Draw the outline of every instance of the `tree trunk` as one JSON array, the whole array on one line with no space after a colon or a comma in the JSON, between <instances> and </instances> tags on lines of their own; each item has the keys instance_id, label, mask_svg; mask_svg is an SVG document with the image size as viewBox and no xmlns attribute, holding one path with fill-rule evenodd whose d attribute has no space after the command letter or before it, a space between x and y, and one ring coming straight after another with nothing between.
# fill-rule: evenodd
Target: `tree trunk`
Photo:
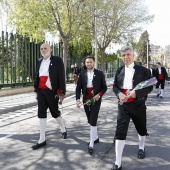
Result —
<instances>
[{"instance_id":1,"label":"tree trunk","mask_svg":"<svg viewBox=\"0 0 170 170\"><path fill-rule=\"evenodd\" d=\"M100 49L101 55L101 70L104 72L105 71L104 64L105 53L105 49L103 48Z\"/></svg>"},{"instance_id":2,"label":"tree trunk","mask_svg":"<svg viewBox=\"0 0 170 170\"><path fill-rule=\"evenodd\" d=\"M68 78L66 77L67 73L66 75L67 68L67 64L68 50L69 40L67 39L62 38L63 44L63 59L65 71L65 78Z\"/></svg>"}]
</instances>

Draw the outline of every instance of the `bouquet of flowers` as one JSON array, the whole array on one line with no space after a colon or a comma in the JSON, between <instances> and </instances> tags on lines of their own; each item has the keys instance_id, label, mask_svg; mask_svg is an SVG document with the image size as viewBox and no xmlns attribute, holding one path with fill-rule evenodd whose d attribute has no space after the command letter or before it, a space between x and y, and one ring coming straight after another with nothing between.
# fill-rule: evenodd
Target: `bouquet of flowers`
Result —
<instances>
[{"instance_id":1,"label":"bouquet of flowers","mask_svg":"<svg viewBox=\"0 0 170 170\"><path fill-rule=\"evenodd\" d=\"M95 101L93 98L91 99L89 99L85 102L87 103L82 104L84 105L91 106L89 105L94 105Z\"/></svg>"},{"instance_id":2,"label":"bouquet of flowers","mask_svg":"<svg viewBox=\"0 0 170 170\"><path fill-rule=\"evenodd\" d=\"M87 99L85 103L82 105L88 105L86 106L94 105L95 101L95 99L91 98L92 99ZM94 94L94 93L92 89L91 94L93 98Z\"/></svg>"},{"instance_id":3,"label":"bouquet of flowers","mask_svg":"<svg viewBox=\"0 0 170 170\"><path fill-rule=\"evenodd\" d=\"M137 90L145 88L153 85L157 83L157 81L156 77L153 77L149 79L141 82L135 86L134 90Z\"/></svg>"},{"instance_id":4,"label":"bouquet of flowers","mask_svg":"<svg viewBox=\"0 0 170 170\"><path fill-rule=\"evenodd\" d=\"M157 81L156 77L153 77L149 79L141 82L135 86L136 87L132 90L139 90L153 85L157 83ZM124 104L122 103L124 102L119 102L120 105ZM127 97L129 98L128 94ZM129 90L128 92L130 92Z\"/></svg>"}]
</instances>

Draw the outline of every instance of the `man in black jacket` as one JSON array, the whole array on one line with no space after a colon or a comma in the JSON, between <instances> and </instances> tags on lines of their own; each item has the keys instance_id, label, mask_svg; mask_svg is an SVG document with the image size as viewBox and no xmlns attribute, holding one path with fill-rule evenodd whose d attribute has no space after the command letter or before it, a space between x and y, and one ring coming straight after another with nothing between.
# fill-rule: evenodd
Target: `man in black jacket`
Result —
<instances>
[{"instance_id":1,"label":"man in black jacket","mask_svg":"<svg viewBox=\"0 0 170 170\"><path fill-rule=\"evenodd\" d=\"M72 72L75 85L77 85L78 76L80 72L80 68L78 67L76 63L75 64L73 68L72 67Z\"/></svg>"},{"instance_id":2,"label":"man in black jacket","mask_svg":"<svg viewBox=\"0 0 170 170\"><path fill-rule=\"evenodd\" d=\"M151 77L156 77L156 70L154 69L152 63L150 66Z\"/></svg>"},{"instance_id":3,"label":"man in black jacket","mask_svg":"<svg viewBox=\"0 0 170 170\"><path fill-rule=\"evenodd\" d=\"M157 97L163 98L163 94L165 83L165 79L167 79L168 75L166 69L163 67L161 67L161 63L159 62L157 62L156 67L157 65L156 73L156 77L158 81L156 85L157 93ZM161 85L161 90L159 90L159 86Z\"/></svg>"},{"instance_id":4,"label":"man in black jacket","mask_svg":"<svg viewBox=\"0 0 170 170\"><path fill-rule=\"evenodd\" d=\"M128 46L122 48L121 53L121 58L124 62L124 66L120 67L117 71L115 75L114 85L113 86L113 90L117 97L119 102L118 106L117 125L115 135L115 144L116 160L114 165L113 166L112 170L121 170L122 168L121 160L127 134L129 123L131 118L132 120L138 133L139 141L138 159L143 159L145 156L145 148L144 146L145 142L145 138L147 134L146 121L146 107L145 102L147 99L147 94L151 92L153 88L152 86L148 87L138 90L133 90L134 87L141 82L146 80L150 78L151 76L150 70L142 66L137 65L134 61L134 53L132 48Z\"/></svg>"},{"instance_id":5,"label":"man in black jacket","mask_svg":"<svg viewBox=\"0 0 170 170\"><path fill-rule=\"evenodd\" d=\"M34 150L46 145L45 131L46 127L47 109L49 108L50 111L52 116L56 119L60 126L62 134L62 138L65 139L67 138L67 132L62 118L60 114L60 112L58 108L58 101L63 101L65 97L66 88L65 77L64 65L62 59L58 57L51 56L51 49L49 45L45 43L41 45L40 50L41 54L43 58L39 59L38 64L37 62L36 75L34 85L35 90L36 94L36 98L38 102L38 114L40 129L40 137L38 141L35 145L32 146L33 151Z\"/></svg>"},{"instance_id":6,"label":"man in black jacket","mask_svg":"<svg viewBox=\"0 0 170 170\"><path fill-rule=\"evenodd\" d=\"M87 117L87 120L90 125L90 141L88 144L88 150L89 154L92 154L93 152L93 147L94 143L98 143L99 141L99 139L97 131L97 121L101 103L101 99L103 95L107 90L106 81L105 82L105 77L102 71L97 70L94 68L95 62L95 58L92 56L87 56L85 60L85 64L87 68L87 69L81 72L79 76L77 85L76 90L76 97L77 105L78 109L81 105L80 96L81 96L81 92L82 90L83 98L83 103L87 103L85 102L90 101L92 102L88 105L89 104L84 105L84 109Z\"/></svg>"}]
</instances>

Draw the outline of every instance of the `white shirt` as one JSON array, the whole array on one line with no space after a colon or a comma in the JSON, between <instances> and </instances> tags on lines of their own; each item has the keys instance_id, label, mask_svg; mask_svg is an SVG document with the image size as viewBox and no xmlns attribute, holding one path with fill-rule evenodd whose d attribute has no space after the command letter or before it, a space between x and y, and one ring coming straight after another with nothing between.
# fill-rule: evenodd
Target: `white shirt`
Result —
<instances>
[{"instance_id":1,"label":"white shirt","mask_svg":"<svg viewBox=\"0 0 170 170\"><path fill-rule=\"evenodd\" d=\"M134 61L133 63L128 66L129 67L125 66L125 75L123 85L123 89L132 89L133 85L133 78L135 70L134 67Z\"/></svg>"},{"instance_id":2,"label":"white shirt","mask_svg":"<svg viewBox=\"0 0 170 170\"><path fill-rule=\"evenodd\" d=\"M45 60L45 59L42 60L39 71L39 76L49 76L49 70L50 60L50 56L49 58Z\"/></svg>"},{"instance_id":3,"label":"white shirt","mask_svg":"<svg viewBox=\"0 0 170 170\"><path fill-rule=\"evenodd\" d=\"M159 74L161 74L161 68L162 67L158 68Z\"/></svg>"},{"instance_id":4,"label":"white shirt","mask_svg":"<svg viewBox=\"0 0 170 170\"><path fill-rule=\"evenodd\" d=\"M87 71L87 88L89 88L93 87L92 81L93 79L94 74L94 70L90 71Z\"/></svg>"},{"instance_id":5,"label":"white shirt","mask_svg":"<svg viewBox=\"0 0 170 170\"><path fill-rule=\"evenodd\" d=\"M151 74L152 76L152 69L150 69Z\"/></svg>"}]
</instances>

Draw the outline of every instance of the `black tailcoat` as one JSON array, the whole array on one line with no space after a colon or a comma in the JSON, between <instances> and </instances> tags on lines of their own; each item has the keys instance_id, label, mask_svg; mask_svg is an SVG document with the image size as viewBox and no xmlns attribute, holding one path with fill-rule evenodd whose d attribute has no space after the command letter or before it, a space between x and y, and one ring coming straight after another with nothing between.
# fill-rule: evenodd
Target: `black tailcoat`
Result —
<instances>
[{"instance_id":1,"label":"black tailcoat","mask_svg":"<svg viewBox=\"0 0 170 170\"><path fill-rule=\"evenodd\" d=\"M107 91L107 87L105 79L105 77L102 71L95 69L94 70L94 74L92 82L93 86L93 94L94 96L100 92L104 93L103 94ZM85 70L81 72L78 79L76 90L76 100L79 99L80 99L81 94L81 90L84 97L86 96L87 80L87 70Z\"/></svg>"},{"instance_id":2,"label":"black tailcoat","mask_svg":"<svg viewBox=\"0 0 170 170\"><path fill-rule=\"evenodd\" d=\"M50 59L49 72L50 81L51 81L52 90L56 92L56 90L60 89L60 91L61 89L63 94L67 93L66 92L66 88L65 75L64 65L63 62L61 58L56 56L51 56ZM39 59L37 63L35 79L34 83L35 93L38 89L39 77L39 71L41 63L43 59L41 59L43 58Z\"/></svg>"},{"instance_id":3,"label":"black tailcoat","mask_svg":"<svg viewBox=\"0 0 170 170\"><path fill-rule=\"evenodd\" d=\"M133 78L133 87L131 88L134 88L137 84L150 78L151 78L151 75L150 70L142 66L140 66L135 63L134 69L135 69L134 75ZM116 72L113 86L113 90L116 95L116 97L119 92L122 92L123 87L123 83L125 74L125 66L121 66L123 67L118 68L117 72ZM151 92L153 88L153 86L148 86L150 87L143 88L145 89L135 90L136 94L136 97L134 101L135 103L135 101L140 102L140 101L142 102L146 101L147 97L147 94Z\"/></svg>"},{"instance_id":4,"label":"black tailcoat","mask_svg":"<svg viewBox=\"0 0 170 170\"><path fill-rule=\"evenodd\" d=\"M168 75L166 69L163 67L161 67L161 73L163 77L164 80L168 78ZM159 71L157 67L156 72L156 77L158 80Z\"/></svg>"}]
</instances>

